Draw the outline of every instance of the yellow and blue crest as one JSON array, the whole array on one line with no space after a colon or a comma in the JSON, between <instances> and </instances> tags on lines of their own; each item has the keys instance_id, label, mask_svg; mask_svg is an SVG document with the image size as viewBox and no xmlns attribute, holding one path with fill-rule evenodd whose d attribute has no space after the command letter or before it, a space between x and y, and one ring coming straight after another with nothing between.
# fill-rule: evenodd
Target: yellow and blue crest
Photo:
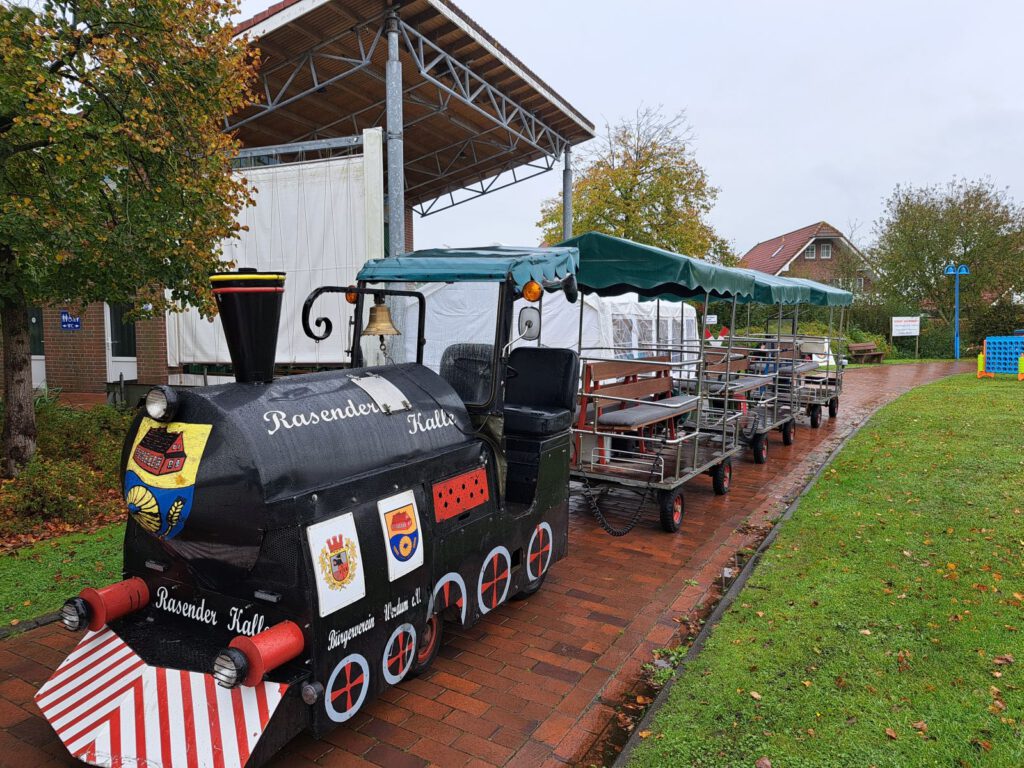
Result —
<instances>
[{"instance_id":1,"label":"yellow and blue crest","mask_svg":"<svg viewBox=\"0 0 1024 768\"><path fill-rule=\"evenodd\" d=\"M384 514L384 519L391 553L399 562L405 562L409 560L416 554L419 544L419 537L418 522L414 507L410 504Z\"/></svg>"},{"instance_id":2,"label":"yellow and blue crest","mask_svg":"<svg viewBox=\"0 0 1024 768\"><path fill-rule=\"evenodd\" d=\"M168 539L174 538L183 528L192 507L197 473L212 427L211 425L180 423L161 423L147 417L141 421L130 451L126 468L124 492L129 512L138 523L158 537Z\"/></svg>"}]
</instances>

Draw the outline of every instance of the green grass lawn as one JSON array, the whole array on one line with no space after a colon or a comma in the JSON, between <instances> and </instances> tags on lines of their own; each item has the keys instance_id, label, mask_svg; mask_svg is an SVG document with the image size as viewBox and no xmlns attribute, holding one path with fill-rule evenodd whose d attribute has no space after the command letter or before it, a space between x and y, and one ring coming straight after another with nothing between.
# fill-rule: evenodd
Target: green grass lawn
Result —
<instances>
[{"instance_id":1,"label":"green grass lawn","mask_svg":"<svg viewBox=\"0 0 1024 768\"><path fill-rule=\"evenodd\" d=\"M1024 764L1024 383L959 376L914 390L883 409L852 439L803 500L701 653L677 681L650 731L632 756L631 766L752 766L764 755L775 768L803 766L965 766L1018 768Z\"/></svg>"},{"instance_id":2,"label":"green grass lawn","mask_svg":"<svg viewBox=\"0 0 1024 768\"><path fill-rule=\"evenodd\" d=\"M102 586L120 579L124 525L112 525L90 534L75 534L47 540L0 557L0 626L10 627L13 622L19 622L58 610L66 598L78 594L85 586Z\"/></svg>"}]
</instances>

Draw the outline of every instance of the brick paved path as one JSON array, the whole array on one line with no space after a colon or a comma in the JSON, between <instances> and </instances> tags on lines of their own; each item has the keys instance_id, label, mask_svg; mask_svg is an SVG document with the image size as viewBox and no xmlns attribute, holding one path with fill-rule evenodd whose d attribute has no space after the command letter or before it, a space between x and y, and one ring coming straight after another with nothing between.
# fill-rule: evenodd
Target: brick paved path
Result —
<instances>
[{"instance_id":1,"label":"brick paved path","mask_svg":"<svg viewBox=\"0 0 1024 768\"><path fill-rule=\"evenodd\" d=\"M838 420L824 419L821 429L800 428L795 446L783 447L778 433L771 436L769 463L758 466L745 457L734 464L733 489L728 496L714 497L708 478L698 478L687 486L687 513L682 530L674 536L662 532L653 509L630 535L615 539L603 532L575 497L571 518L570 557L554 566L544 588L530 599L506 604L468 631L451 632L432 669L421 678L401 683L321 742L302 734L270 764L276 768L303 768L343 766L527 766L572 764L581 761L613 719L614 709L641 680L641 665L651 659L651 650L673 644L680 618L708 599L722 570L736 551L759 539L749 529L764 525L786 507L840 441L872 411L908 389L972 366L945 364L881 366L848 371ZM76 637L51 624L0 643L0 766L15 768L74 764L32 702L33 693L74 645ZM623 495L620 504L631 508L635 496ZM618 495L601 503L611 510L618 502Z\"/></svg>"}]
</instances>

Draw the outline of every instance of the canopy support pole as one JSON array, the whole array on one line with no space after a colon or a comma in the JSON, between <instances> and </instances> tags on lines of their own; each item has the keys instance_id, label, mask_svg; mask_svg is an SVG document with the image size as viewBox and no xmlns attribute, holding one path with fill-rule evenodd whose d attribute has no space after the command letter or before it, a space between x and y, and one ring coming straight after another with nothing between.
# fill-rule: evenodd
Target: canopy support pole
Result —
<instances>
[{"instance_id":1,"label":"canopy support pole","mask_svg":"<svg viewBox=\"0 0 1024 768\"><path fill-rule=\"evenodd\" d=\"M571 162L571 148L567 145L564 151L563 184L563 241L572 237L573 196L572 192L573 182L573 178Z\"/></svg>"},{"instance_id":2,"label":"canopy support pole","mask_svg":"<svg viewBox=\"0 0 1024 768\"><path fill-rule=\"evenodd\" d=\"M386 91L388 211L389 256L395 257L405 253L404 138L402 68L399 56L399 31L400 19L397 11L393 9L387 15L387 46L388 54L385 73Z\"/></svg>"}]
</instances>

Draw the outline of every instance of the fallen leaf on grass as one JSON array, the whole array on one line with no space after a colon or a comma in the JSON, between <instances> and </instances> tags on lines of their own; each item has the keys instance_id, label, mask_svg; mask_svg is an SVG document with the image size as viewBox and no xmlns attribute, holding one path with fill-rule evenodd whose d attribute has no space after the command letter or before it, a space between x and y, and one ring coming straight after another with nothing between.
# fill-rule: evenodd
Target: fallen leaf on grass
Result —
<instances>
[{"instance_id":1,"label":"fallen leaf on grass","mask_svg":"<svg viewBox=\"0 0 1024 768\"><path fill-rule=\"evenodd\" d=\"M762 756L755 762L754 767L757 768L772 768L772 763L766 756Z\"/></svg>"},{"instance_id":2,"label":"fallen leaf on grass","mask_svg":"<svg viewBox=\"0 0 1024 768\"><path fill-rule=\"evenodd\" d=\"M865 636L869 636L873 633L868 629L863 629L859 631L860 634Z\"/></svg>"},{"instance_id":3,"label":"fallen leaf on grass","mask_svg":"<svg viewBox=\"0 0 1024 768\"><path fill-rule=\"evenodd\" d=\"M648 697L639 694L636 698L636 704L644 706L649 705L652 701L652 699Z\"/></svg>"},{"instance_id":4,"label":"fallen leaf on grass","mask_svg":"<svg viewBox=\"0 0 1024 768\"><path fill-rule=\"evenodd\" d=\"M1016 658L1011 654L1007 653L996 657L993 659L993 663L997 665L1009 665L1014 663Z\"/></svg>"},{"instance_id":5,"label":"fallen leaf on grass","mask_svg":"<svg viewBox=\"0 0 1024 768\"><path fill-rule=\"evenodd\" d=\"M927 732L927 726L926 722L922 720L912 723L911 727L916 730L923 734L923 733Z\"/></svg>"},{"instance_id":6,"label":"fallen leaf on grass","mask_svg":"<svg viewBox=\"0 0 1024 768\"><path fill-rule=\"evenodd\" d=\"M803 680L802 683L804 687L809 687L813 684L811 680Z\"/></svg>"},{"instance_id":7,"label":"fallen leaf on grass","mask_svg":"<svg viewBox=\"0 0 1024 768\"><path fill-rule=\"evenodd\" d=\"M750 694L751 698L752 698L756 701L761 701L762 699L762 695L756 691L751 691Z\"/></svg>"},{"instance_id":8,"label":"fallen leaf on grass","mask_svg":"<svg viewBox=\"0 0 1024 768\"><path fill-rule=\"evenodd\" d=\"M885 735L891 740L897 740L898 736L894 729L890 728L885 728Z\"/></svg>"},{"instance_id":9,"label":"fallen leaf on grass","mask_svg":"<svg viewBox=\"0 0 1024 768\"><path fill-rule=\"evenodd\" d=\"M16 626L20 624L20 620L16 619L14 619L10 621L10 625L12 626Z\"/></svg>"},{"instance_id":10,"label":"fallen leaf on grass","mask_svg":"<svg viewBox=\"0 0 1024 768\"><path fill-rule=\"evenodd\" d=\"M991 751L992 747L992 743L986 740L973 739L971 743L973 746L981 751L987 752Z\"/></svg>"},{"instance_id":11,"label":"fallen leaf on grass","mask_svg":"<svg viewBox=\"0 0 1024 768\"><path fill-rule=\"evenodd\" d=\"M648 730L643 730L638 733L638 734L641 739L645 739L649 737L652 733L652 731Z\"/></svg>"}]
</instances>

